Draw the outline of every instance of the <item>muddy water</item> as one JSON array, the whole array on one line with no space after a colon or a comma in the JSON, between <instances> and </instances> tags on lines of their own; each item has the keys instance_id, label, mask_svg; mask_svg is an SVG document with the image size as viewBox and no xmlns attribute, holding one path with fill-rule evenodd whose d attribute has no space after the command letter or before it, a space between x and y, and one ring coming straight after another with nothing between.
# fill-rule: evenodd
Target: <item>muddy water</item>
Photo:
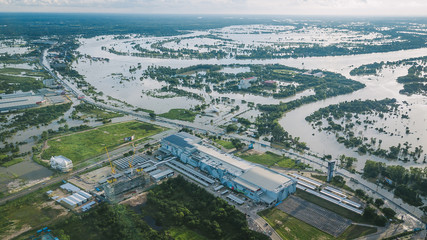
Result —
<instances>
[{"instance_id":1,"label":"muddy water","mask_svg":"<svg viewBox=\"0 0 427 240\"><path fill-rule=\"evenodd\" d=\"M79 72L87 76L87 80L99 90L137 106L162 112L168 109L186 106L188 108L196 104L195 100L190 100L186 98L160 99L154 100L140 94L143 90L159 88L159 84L156 80L146 79L139 81L140 72L135 74L137 80L121 83L109 77L111 73L120 72L128 76L133 76L127 71L130 66L134 66L138 63L142 64L141 72L150 65L165 66L176 68L200 64L261 64L278 63L293 67L305 69L319 69L341 73L345 76L367 84L366 88L350 94L336 97L303 106L286 114L280 121L283 127L293 135L301 138L315 152L321 154L331 154L335 157L342 154L349 156L354 156L358 158L357 168L361 170L366 159L373 159L385 162L389 161L370 156L360 156L351 149L347 149L342 145L337 143L333 135L313 129L303 118L322 107L356 99L382 99L386 97L394 97L401 103L406 100L410 106L403 106L402 113L407 113L411 118L407 121L391 118L378 124L383 127L403 133L402 127L410 126L412 134L406 135L386 136L371 132L364 133L368 138L375 137L383 141L382 147L387 149L389 146L408 141L413 147L421 145L427 152L427 134L426 129L427 101L426 97L418 96L406 96L398 93L403 86L396 82L396 78L406 74L407 68L387 69L380 76L354 77L349 76L350 70L363 64L384 61L394 61L427 55L427 48L398 51L394 52L357 55L328 57L318 57L291 59L250 60L220 59L201 60L195 59L186 60L178 59L163 59L143 58L128 56L118 56L101 50L101 46L112 44L108 40L95 44L94 39L85 39L83 44L78 50L82 53L97 57L109 58L111 62L94 62L90 65L81 63L73 65ZM277 104L280 100L253 95L225 94L227 96L236 99L236 104L239 104L241 99L265 104L270 103ZM406 166L426 166L426 164L418 164L411 162L404 163L400 162L395 164L402 164ZM195 90L190 91L219 98L221 94L214 93L208 94Z\"/></svg>"}]
</instances>

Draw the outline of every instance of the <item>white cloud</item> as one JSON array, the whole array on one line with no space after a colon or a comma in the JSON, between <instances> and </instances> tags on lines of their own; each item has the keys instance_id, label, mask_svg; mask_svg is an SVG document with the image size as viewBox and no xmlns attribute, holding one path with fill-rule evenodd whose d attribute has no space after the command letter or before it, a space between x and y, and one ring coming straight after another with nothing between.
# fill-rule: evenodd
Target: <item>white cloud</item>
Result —
<instances>
[{"instance_id":1,"label":"white cloud","mask_svg":"<svg viewBox=\"0 0 427 240\"><path fill-rule=\"evenodd\" d=\"M347 15L351 14L358 15L422 15L427 16L427 0L408 0L404 1L400 0L0 0L0 11L41 11L80 12L78 11L91 12L154 13L163 13L228 14L271 14L298 15L302 14L313 15Z\"/></svg>"}]
</instances>

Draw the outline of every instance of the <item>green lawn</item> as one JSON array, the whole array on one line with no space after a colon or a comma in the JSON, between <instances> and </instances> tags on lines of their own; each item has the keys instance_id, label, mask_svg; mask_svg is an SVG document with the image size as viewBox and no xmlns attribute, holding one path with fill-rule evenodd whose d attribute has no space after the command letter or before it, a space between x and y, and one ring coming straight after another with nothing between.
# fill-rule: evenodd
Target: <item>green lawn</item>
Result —
<instances>
[{"instance_id":1,"label":"green lawn","mask_svg":"<svg viewBox=\"0 0 427 240\"><path fill-rule=\"evenodd\" d=\"M23 161L25 160L21 158L16 158L12 160L4 163L0 165L3 167L8 167L14 165Z\"/></svg>"},{"instance_id":2,"label":"green lawn","mask_svg":"<svg viewBox=\"0 0 427 240\"><path fill-rule=\"evenodd\" d=\"M185 109L171 109L169 112L161 114L158 116L171 119L175 119L180 120L192 122L194 121L197 114L198 113Z\"/></svg>"},{"instance_id":3,"label":"green lawn","mask_svg":"<svg viewBox=\"0 0 427 240\"><path fill-rule=\"evenodd\" d=\"M264 153L259 155L260 154L245 154L239 155L239 157L251 162L261 164L269 167L274 165L277 166L285 168L300 169L304 169L306 165L302 164L298 164L292 159L278 155L274 153L268 151Z\"/></svg>"},{"instance_id":4,"label":"green lawn","mask_svg":"<svg viewBox=\"0 0 427 240\"><path fill-rule=\"evenodd\" d=\"M306 240L321 240L334 239L334 237L298 219L291 216L276 208L272 208L263 211L259 213L278 233L282 239L287 240L293 240L297 239Z\"/></svg>"},{"instance_id":5,"label":"green lawn","mask_svg":"<svg viewBox=\"0 0 427 240\"><path fill-rule=\"evenodd\" d=\"M167 230L168 235L172 237L173 239L178 240L201 240L208 239L203 236L191 230L184 227L174 227L172 228Z\"/></svg>"},{"instance_id":6,"label":"green lawn","mask_svg":"<svg viewBox=\"0 0 427 240\"><path fill-rule=\"evenodd\" d=\"M124 115L119 113L107 111L107 110L99 108L89 104L81 104L75 107L75 108L76 113L72 112L74 116L77 112L81 112L84 115L79 118L84 119L87 117L90 117L105 120L124 116Z\"/></svg>"},{"instance_id":7,"label":"green lawn","mask_svg":"<svg viewBox=\"0 0 427 240\"><path fill-rule=\"evenodd\" d=\"M231 149L234 148L234 145L229 141L217 139L218 140L215 140L216 143L222 146L227 149Z\"/></svg>"},{"instance_id":8,"label":"green lawn","mask_svg":"<svg viewBox=\"0 0 427 240\"><path fill-rule=\"evenodd\" d=\"M42 154L42 159L50 159L51 156L62 155L72 160L74 164L79 163L87 159L92 158L98 155L105 153L105 145L109 150L124 143L123 138L134 135L136 140L148 137L164 131L166 129L147 123L134 121L121 123L105 125L98 128L69 135L48 140L48 147Z\"/></svg>"},{"instance_id":9,"label":"green lawn","mask_svg":"<svg viewBox=\"0 0 427 240\"><path fill-rule=\"evenodd\" d=\"M346 229L346 231L339 236L338 239L346 240L347 239L353 239L361 237L367 235L372 234L377 232L377 228L373 227L361 226L356 225L352 225Z\"/></svg>"}]
</instances>

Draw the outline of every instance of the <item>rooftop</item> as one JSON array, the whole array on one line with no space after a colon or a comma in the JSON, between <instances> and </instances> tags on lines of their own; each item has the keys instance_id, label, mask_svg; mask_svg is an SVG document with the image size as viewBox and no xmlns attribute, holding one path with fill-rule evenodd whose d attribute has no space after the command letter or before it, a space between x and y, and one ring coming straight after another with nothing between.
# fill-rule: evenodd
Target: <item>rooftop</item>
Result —
<instances>
[{"instance_id":1,"label":"rooftop","mask_svg":"<svg viewBox=\"0 0 427 240\"><path fill-rule=\"evenodd\" d=\"M294 181L290 178L270 170L258 166L254 166L254 167L250 169L238 177L238 179L241 179L247 182L265 189L275 192L279 190L284 186L292 183Z\"/></svg>"},{"instance_id":2,"label":"rooftop","mask_svg":"<svg viewBox=\"0 0 427 240\"><path fill-rule=\"evenodd\" d=\"M163 139L165 140L180 147L185 149L189 149L194 148L193 144L199 143L201 140L201 139L197 137L192 135L185 132L180 132L169 136Z\"/></svg>"},{"instance_id":3,"label":"rooftop","mask_svg":"<svg viewBox=\"0 0 427 240\"><path fill-rule=\"evenodd\" d=\"M31 95L19 97L15 97L11 98L4 95L3 95L1 100L0 98L0 109L11 109L18 108L23 106L32 105L36 105L38 101L39 102L43 101L44 100L43 96L37 95Z\"/></svg>"},{"instance_id":4,"label":"rooftop","mask_svg":"<svg viewBox=\"0 0 427 240\"><path fill-rule=\"evenodd\" d=\"M53 160L58 163L64 164L65 165L73 162L69 159L61 155L57 156L54 156L50 159Z\"/></svg>"},{"instance_id":5,"label":"rooftop","mask_svg":"<svg viewBox=\"0 0 427 240\"><path fill-rule=\"evenodd\" d=\"M206 161L205 159L205 161L208 165L210 160L211 163L214 162L217 164L225 166L223 167L230 170L234 168L236 172L241 172L241 173L253 167L254 165L244 160L233 157L231 155L224 153L218 152L218 150L204 146L199 144L195 144L195 145L199 151L211 157L213 157L213 160L212 158ZM236 174L239 175L241 174Z\"/></svg>"}]
</instances>

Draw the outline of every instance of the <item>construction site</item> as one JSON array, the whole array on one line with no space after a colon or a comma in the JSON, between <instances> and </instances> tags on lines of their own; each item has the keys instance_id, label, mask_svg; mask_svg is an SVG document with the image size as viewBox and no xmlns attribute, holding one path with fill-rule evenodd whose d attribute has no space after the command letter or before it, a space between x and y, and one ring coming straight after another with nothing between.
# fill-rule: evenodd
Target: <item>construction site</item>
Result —
<instances>
[{"instance_id":1,"label":"construction site","mask_svg":"<svg viewBox=\"0 0 427 240\"><path fill-rule=\"evenodd\" d=\"M136 153L134 145L132 143L133 155L116 159L110 159L110 158L107 148L105 148L108 160L108 165L73 178L69 180L72 183L87 191L91 191L105 201L117 203L143 192L149 187L164 179L174 175L174 171L164 165L163 162L157 162L153 157Z\"/></svg>"}]
</instances>

